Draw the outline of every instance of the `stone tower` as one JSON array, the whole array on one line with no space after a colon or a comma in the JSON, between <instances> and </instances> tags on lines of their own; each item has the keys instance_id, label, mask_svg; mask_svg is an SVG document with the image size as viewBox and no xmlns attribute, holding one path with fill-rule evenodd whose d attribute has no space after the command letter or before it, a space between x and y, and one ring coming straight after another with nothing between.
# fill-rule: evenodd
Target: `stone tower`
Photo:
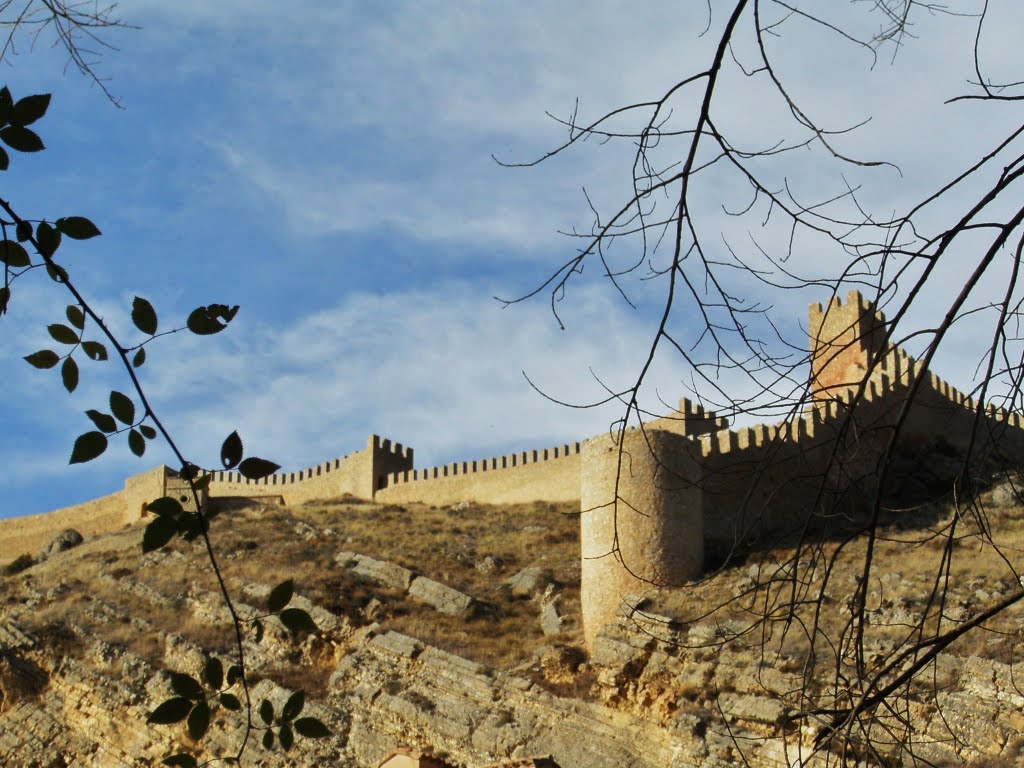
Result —
<instances>
[{"instance_id":1,"label":"stone tower","mask_svg":"<svg viewBox=\"0 0 1024 768\"><path fill-rule=\"evenodd\" d=\"M826 400L834 398L837 391L858 385L864 379L872 358L880 354L884 345L885 317L856 290L849 292L845 303L837 296L823 308L821 304L811 304L809 308L809 330L811 349L811 395L814 400Z\"/></svg>"},{"instance_id":2,"label":"stone tower","mask_svg":"<svg viewBox=\"0 0 1024 768\"><path fill-rule=\"evenodd\" d=\"M693 479L700 477L694 441L682 435L662 430L632 429L624 432L621 459L618 445L606 434L589 440L583 445L581 469L581 598L584 634L590 648L599 629L618 615L627 596L645 592L653 586L678 585L701 574L703 567L703 491Z\"/></svg>"}]
</instances>

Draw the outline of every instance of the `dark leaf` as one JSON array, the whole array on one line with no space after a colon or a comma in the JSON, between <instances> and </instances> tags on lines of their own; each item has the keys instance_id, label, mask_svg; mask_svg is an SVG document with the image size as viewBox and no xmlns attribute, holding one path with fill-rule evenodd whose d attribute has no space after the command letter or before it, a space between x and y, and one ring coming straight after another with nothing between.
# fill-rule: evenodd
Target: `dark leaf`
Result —
<instances>
[{"instance_id":1,"label":"dark leaf","mask_svg":"<svg viewBox=\"0 0 1024 768\"><path fill-rule=\"evenodd\" d=\"M61 233L48 223L44 221L37 223L36 232L36 239L40 252L45 256L52 256L57 250L60 244L61 238Z\"/></svg>"},{"instance_id":2,"label":"dark leaf","mask_svg":"<svg viewBox=\"0 0 1024 768\"><path fill-rule=\"evenodd\" d=\"M190 735L195 741L199 741L206 733L209 727L211 713L209 705L204 700L196 703L188 717L187 726Z\"/></svg>"},{"instance_id":3,"label":"dark leaf","mask_svg":"<svg viewBox=\"0 0 1024 768\"><path fill-rule=\"evenodd\" d=\"M192 702L185 698L175 697L164 702L157 707L147 718L147 723L156 724L171 724L179 722L185 719L192 707Z\"/></svg>"},{"instance_id":4,"label":"dark leaf","mask_svg":"<svg viewBox=\"0 0 1024 768\"><path fill-rule=\"evenodd\" d=\"M299 690L291 695L283 707L281 715L281 720L285 722L289 722L295 719L301 712L304 706L304 700L305 698L304 691Z\"/></svg>"},{"instance_id":5,"label":"dark leaf","mask_svg":"<svg viewBox=\"0 0 1024 768\"><path fill-rule=\"evenodd\" d=\"M149 335L153 335L157 332L158 320L155 311L150 302L143 298L136 296L133 301L131 316L133 322L140 331Z\"/></svg>"},{"instance_id":6,"label":"dark leaf","mask_svg":"<svg viewBox=\"0 0 1024 768\"><path fill-rule=\"evenodd\" d=\"M138 427L144 437L151 440L156 438L158 433L157 433L156 429L151 426L143 424Z\"/></svg>"},{"instance_id":7,"label":"dark leaf","mask_svg":"<svg viewBox=\"0 0 1024 768\"><path fill-rule=\"evenodd\" d=\"M129 431L128 440L128 444L130 449L135 456L141 457L144 455L146 447L145 440L140 432L135 429Z\"/></svg>"},{"instance_id":8,"label":"dark leaf","mask_svg":"<svg viewBox=\"0 0 1024 768\"><path fill-rule=\"evenodd\" d=\"M90 418L97 428L104 432L109 433L115 432L117 428L116 423L112 416L98 411L94 409L89 409L85 413Z\"/></svg>"},{"instance_id":9,"label":"dark leaf","mask_svg":"<svg viewBox=\"0 0 1024 768\"><path fill-rule=\"evenodd\" d=\"M229 323L237 313L239 308L237 305L233 307L229 307L226 305L218 303L207 305L206 309L212 317L221 318L225 323Z\"/></svg>"},{"instance_id":10,"label":"dark leaf","mask_svg":"<svg viewBox=\"0 0 1024 768\"><path fill-rule=\"evenodd\" d=\"M106 436L102 432L96 431L90 431L79 436L74 443L71 457L69 461L70 464L85 463L99 456L106 450L108 443Z\"/></svg>"},{"instance_id":11,"label":"dark leaf","mask_svg":"<svg viewBox=\"0 0 1024 768\"><path fill-rule=\"evenodd\" d=\"M0 139L8 146L15 150L22 152L37 152L46 148L40 137L32 130L21 126L13 125L9 125L0 129Z\"/></svg>"},{"instance_id":12,"label":"dark leaf","mask_svg":"<svg viewBox=\"0 0 1024 768\"><path fill-rule=\"evenodd\" d=\"M202 687L196 679L187 674L178 672L171 672L170 675L172 688L179 696L196 701L204 699L205 695Z\"/></svg>"},{"instance_id":13,"label":"dark leaf","mask_svg":"<svg viewBox=\"0 0 1024 768\"><path fill-rule=\"evenodd\" d=\"M101 235L101 232L92 221L87 218L79 216L62 217L56 221L56 227L63 234L72 239L79 240L84 240L93 238Z\"/></svg>"},{"instance_id":14,"label":"dark leaf","mask_svg":"<svg viewBox=\"0 0 1024 768\"><path fill-rule=\"evenodd\" d=\"M156 518L145 527L142 546L144 554L157 550L167 544L179 530L178 520L172 516L161 516Z\"/></svg>"},{"instance_id":15,"label":"dark leaf","mask_svg":"<svg viewBox=\"0 0 1024 768\"><path fill-rule=\"evenodd\" d=\"M294 590L294 579L289 579L275 586L271 591L268 600L268 611L272 613L276 613L288 605L292 598Z\"/></svg>"},{"instance_id":16,"label":"dark leaf","mask_svg":"<svg viewBox=\"0 0 1024 768\"><path fill-rule=\"evenodd\" d=\"M262 621L258 620L254 620L255 636L255 643L259 644L262 640L264 635L264 626Z\"/></svg>"},{"instance_id":17,"label":"dark leaf","mask_svg":"<svg viewBox=\"0 0 1024 768\"><path fill-rule=\"evenodd\" d=\"M220 660L214 656L207 659L204 671L204 677L208 687L215 691L219 691L222 687L224 681L223 666Z\"/></svg>"},{"instance_id":18,"label":"dark leaf","mask_svg":"<svg viewBox=\"0 0 1024 768\"><path fill-rule=\"evenodd\" d=\"M313 632L318 629L309 614L305 610L294 608L289 608L280 612L279 618L286 627L293 632L305 631L308 632Z\"/></svg>"},{"instance_id":19,"label":"dark leaf","mask_svg":"<svg viewBox=\"0 0 1024 768\"><path fill-rule=\"evenodd\" d=\"M259 480L272 474L280 468L280 466L272 462L260 458L250 457L241 462L239 469L240 473L245 477L252 480Z\"/></svg>"},{"instance_id":20,"label":"dark leaf","mask_svg":"<svg viewBox=\"0 0 1024 768\"><path fill-rule=\"evenodd\" d=\"M269 700L265 699L260 703L259 712L260 716L264 723L268 725L272 724L274 717L274 711L272 703Z\"/></svg>"},{"instance_id":21,"label":"dark leaf","mask_svg":"<svg viewBox=\"0 0 1024 768\"><path fill-rule=\"evenodd\" d=\"M242 705L237 696L229 693L222 693L219 697L221 705L226 709L230 711L241 711Z\"/></svg>"},{"instance_id":22,"label":"dark leaf","mask_svg":"<svg viewBox=\"0 0 1024 768\"><path fill-rule=\"evenodd\" d=\"M0 147L0 171L5 171L9 169L10 165L10 159L9 155L6 150L2 147Z\"/></svg>"},{"instance_id":23,"label":"dark leaf","mask_svg":"<svg viewBox=\"0 0 1024 768\"><path fill-rule=\"evenodd\" d=\"M195 479L201 470L197 465L190 463L186 463L179 472L179 475L184 479Z\"/></svg>"},{"instance_id":24,"label":"dark leaf","mask_svg":"<svg viewBox=\"0 0 1024 768\"><path fill-rule=\"evenodd\" d=\"M46 266L47 273L54 282L61 283L66 283L68 278L66 270L62 267L56 264L47 263Z\"/></svg>"},{"instance_id":25,"label":"dark leaf","mask_svg":"<svg viewBox=\"0 0 1024 768\"><path fill-rule=\"evenodd\" d=\"M82 349L91 360L98 361L104 361L108 360L108 354L105 346L99 342L90 340L82 342Z\"/></svg>"},{"instance_id":26,"label":"dark leaf","mask_svg":"<svg viewBox=\"0 0 1024 768\"><path fill-rule=\"evenodd\" d=\"M225 469L232 469L241 461L243 453L243 445L240 437L236 431L233 431L223 442L221 450L221 460Z\"/></svg>"},{"instance_id":27,"label":"dark leaf","mask_svg":"<svg viewBox=\"0 0 1024 768\"><path fill-rule=\"evenodd\" d=\"M150 502L147 506L147 510L158 516L176 518L183 514L184 511L179 500L166 496Z\"/></svg>"},{"instance_id":28,"label":"dark leaf","mask_svg":"<svg viewBox=\"0 0 1024 768\"><path fill-rule=\"evenodd\" d=\"M127 425L133 424L135 416L135 407L133 401L124 394L117 391L112 391L110 397L110 405L112 413L118 420Z\"/></svg>"},{"instance_id":29,"label":"dark leaf","mask_svg":"<svg viewBox=\"0 0 1024 768\"><path fill-rule=\"evenodd\" d=\"M162 765L173 766L179 768L197 768L198 764L196 758L186 753L181 753L167 758L162 761Z\"/></svg>"},{"instance_id":30,"label":"dark leaf","mask_svg":"<svg viewBox=\"0 0 1024 768\"><path fill-rule=\"evenodd\" d=\"M242 675L241 668L237 665L233 665L228 668L226 678L227 685L231 686L242 679Z\"/></svg>"},{"instance_id":31,"label":"dark leaf","mask_svg":"<svg viewBox=\"0 0 1024 768\"><path fill-rule=\"evenodd\" d=\"M15 104L9 120L13 125L24 126L30 125L45 115L51 100L51 94L37 94L24 97Z\"/></svg>"},{"instance_id":32,"label":"dark leaf","mask_svg":"<svg viewBox=\"0 0 1024 768\"><path fill-rule=\"evenodd\" d=\"M47 330L53 339L64 344L73 345L79 343L79 336L73 329L63 324L55 323L47 326Z\"/></svg>"},{"instance_id":33,"label":"dark leaf","mask_svg":"<svg viewBox=\"0 0 1024 768\"><path fill-rule=\"evenodd\" d=\"M70 356L64 359L61 369L61 375L63 384L69 393L74 392L78 385L79 381L79 370L76 362Z\"/></svg>"},{"instance_id":34,"label":"dark leaf","mask_svg":"<svg viewBox=\"0 0 1024 768\"><path fill-rule=\"evenodd\" d=\"M144 348L139 348L135 354L133 358L132 363L133 367L137 368L141 367L144 363L146 359L146 352Z\"/></svg>"},{"instance_id":35,"label":"dark leaf","mask_svg":"<svg viewBox=\"0 0 1024 768\"><path fill-rule=\"evenodd\" d=\"M187 326L190 331L197 335L212 335L224 330L226 324L220 321L215 314L211 314L209 307L199 307L192 311L187 320Z\"/></svg>"},{"instance_id":36,"label":"dark leaf","mask_svg":"<svg viewBox=\"0 0 1024 768\"><path fill-rule=\"evenodd\" d=\"M206 518L201 517L195 513L188 513L179 520L179 527L185 540L190 542L195 540L204 530L208 530L208 523Z\"/></svg>"},{"instance_id":37,"label":"dark leaf","mask_svg":"<svg viewBox=\"0 0 1024 768\"><path fill-rule=\"evenodd\" d=\"M320 720L311 717L307 717L296 720L293 725L296 732L305 737L312 738L323 738L331 735L330 731Z\"/></svg>"},{"instance_id":38,"label":"dark leaf","mask_svg":"<svg viewBox=\"0 0 1024 768\"><path fill-rule=\"evenodd\" d=\"M273 748L274 742L274 735L273 731L268 729L264 734L262 740L262 744L265 749L269 750Z\"/></svg>"},{"instance_id":39,"label":"dark leaf","mask_svg":"<svg viewBox=\"0 0 1024 768\"><path fill-rule=\"evenodd\" d=\"M279 729L278 737L282 747L286 752L290 750L294 742L294 737L291 728L286 724Z\"/></svg>"},{"instance_id":40,"label":"dark leaf","mask_svg":"<svg viewBox=\"0 0 1024 768\"><path fill-rule=\"evenodd\" d=\"M24 242L30 239L33 233L33 229L30 222L23 220L19 220L16 227L16 237L19 242Z\"/></svg>"},{"instance_id":41,"label":"dark leaf","mask_svg":"<svg viewBox=\"0 0 1024 768\"><path fill-rule=\"evenodd\" d=\"M5 124L10 121L13 114L14 101L12 95L6 85L0 91L0 124Z\"/></svg>"},{"instance_id":42,"label":"dark leaf","mask_svg":"<svg viewBox=\"0 0 1024 768\"><path fill-rule=\"evenodd\" d=\"M11 293L9 287L3 285L0 289L0 315L4 314L7 310Z\"/></svg>"},{"instance_id":43,"label":"dark leaf","mask_svg":"<svg viewBox=\"0 0 1024 768\"><path fill-rule=\"evenodd\" d=\"M76 305L68 305L66 309L66 316L71 325L80 330L84 329L85 321L85 316L81 308Z\"/></svg>"},{"instance_id":44,"label":"dark leaf","mask_svg":"<svg viewBox=\"0 0 1024 768\"><path fill-rule=\"evenodd\" d=\"M41 350L22 358L37 369L48 369L53 367L59 362L60 358L57 353L51 350Z\"/></svg>"},{"instance_id":45,"label":"dark leaf","mask_svg":"<svg viewBox=\"0 0 1024 768\"><path fill-rule=\"evenodd\" d=\"M31 262L30 256L23 246L21 246L18 242L11 240L0 241L0 261L12 268L21 268L29 266Z\"/></svg>"}]
</instances>

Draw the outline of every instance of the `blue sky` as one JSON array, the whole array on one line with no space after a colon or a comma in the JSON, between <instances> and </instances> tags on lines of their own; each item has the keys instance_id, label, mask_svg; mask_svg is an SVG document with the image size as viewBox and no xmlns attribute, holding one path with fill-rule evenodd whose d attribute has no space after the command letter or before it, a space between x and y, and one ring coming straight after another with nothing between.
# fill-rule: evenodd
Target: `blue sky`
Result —
<instances>
[{"instance_id":1,"label":"blue sky","mask_svg":"<svg viewBox=\"0 0 1024 768\"><path fill-rule=\"evenodd\" d=\"M359 449L372 431L415 447L420 466L566 442L601 432L619 414L614 405L587 411L559 407L533 392L521 372L557 398L585 403L629 382L650 341L661 288L656 281L629 280L632 309L590 268L562 304L566 330L559 329L544 298L505 309L492 296L515 296L531 289L571 255L576 243L557 231L591 226L584 186L599 208L611 207L628 188L630 154L612 145L588 144L537 169L504 169L490 159L529 160L565 139L565 130L544 114L568 115L579 97L583 116L653 95L707 61L713 36L698 37L707 20L701 4L656 3L639 10L618 2L553 4L178 2L138 1L120 7L123 20L140 28L113 33L98 70L125 108L118 111L44 43L21 53L3 73L15 96L53 92L51 111L37 126L49 149L35 156L15 155L2 192L25 218L87 215L103 229L103 238L62 246L63 262L113 327L132 339L128 313L135 294L151 300L165 328L182 322L192 307L217 301L242 307L229 332L202 340L183 333L152 344L142 380L159 412L190 458L214 467L222 438L237 428L251 451L293 470ZM987 144L1020 117L1015 107L942 106L943 100L969 89L971 20L921 15L917 35L892 63L886 55L873 67L863 51L795 23L775 53L793 88L822 121L837 128L872 117L868 126L839 140L851 154L900 162L901 171L840 169L819 151L789 156L784 174L793 184L818 194L853 180L877 211L901 209L962 167L976 143ZM41 512L118 489L126 476L171 459L154 444L140 461L121 442L88 466L66 466L74 436L92 427L82 413L127 384L112 365L83 364L82 385L69 397L54 371L34 371L19 358L49 344L44 325L61 320L66 302L46 279L19 280L0 337L7 395L0 407L3 516ZM787 130L786 116L733 69L717 115L735 138L753 145ZM702 189L706 230L733 244L750 238L720 211L747 195L728 175L711 173ZM988 48L995 70L1012 65L1024 11L1004 2ZM806 293L754 296L775 305L779 326L799 341L807 303L822 296ZM687 373L666 359L653 372L646 403L678 399ZM970 333L953 339L938 371L960 387L971 344ZM862 3L840 10L861 31L878 25ZM810 264L820 256L809 241L793 257Z\"/></svg>"}]
</instances>

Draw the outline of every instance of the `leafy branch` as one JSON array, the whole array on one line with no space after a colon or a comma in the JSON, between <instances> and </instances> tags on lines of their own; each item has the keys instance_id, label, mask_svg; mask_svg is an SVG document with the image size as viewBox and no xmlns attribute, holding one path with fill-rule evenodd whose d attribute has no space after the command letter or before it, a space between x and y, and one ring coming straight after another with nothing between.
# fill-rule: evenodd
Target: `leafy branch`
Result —
<instances>
[{"instance_id":1,"label":"leafy branch","mask_svg":"<svg viewBox=\"0 0 1024 768\"><path fill-rule=\"evenodd\" d=\"M237 662L224 671L221 661L210 658L203 674L208 689L186 674L171 672L171 685L177 695L152 711L148 723L169 724L185 720L189 734L197 742L207 733L215 709L244 713L244 727L238 751L226 761L240 762L254 730L264 730L263 745L270 749L275 737L285 750L292 747L295 734L316 739L330 733L316 718L297 718L304 705L304 694L296 693L276 718L271 703L262 701L259 712L263 725L256 725L247 675L243 628L252 624L259 643L263 634L262 620L274 614L292 632L317 630L307 611L288 607L295 587L290 579L273 590L267 615L243 620L235 606L209 537L210 512L200 500L210 477L200 478L201 468L187 460L154 410L139 379L138 370L146 361L145 346L156 338L185 330L203 337L225 331L240 307L216 303L194 308L184 326L160 333L158 314L149 300L135 296L130 313L133 325L147 337L135 345L123 345L76 286L68 271L54 259L64 239L85 240L102 235L98 226L83 216L60 217L52 224L44 219L33 222L20 216L8 200L0 198L0 208L8 218L0 218L0 259L5 271L0 296L0 317L9 309L14 281L41 267L74 298L64 311L65 321L46 326L51 339L68 350L42 349L23 357L35 369L60 368L62 383L69 394L77 389L81 372L74 356L79 350L94 363L118 359L130 382L130 394L112 389L105 410L89 409L84 412L95 427L75 439L69 463L87 463L105 453L112 435L126 433L129 450L141 458L148 442L162 437L180 464L180 474L188 483L194 511L186 510L179 499L164 497L147 504L154 517L143 533L143 554L166 546L177 534L187 541L201 538L234 629ZM30 153L44 150L44 142L30 126L45 115L51 101L48 94L32 95L15 102L6 86L0 89L0 142L16 152ZM247 479L261 479L278 470L278 464L256 457L243 458L242 439L233 431L222 444L221 461L225 469L237 468ZM198 766L196 757L183 752L166 759L164 765ZM0 170L8 170L11 156L0 145ZM84 338L89 321L100 338Z\"/></svg>"}]
</instances>

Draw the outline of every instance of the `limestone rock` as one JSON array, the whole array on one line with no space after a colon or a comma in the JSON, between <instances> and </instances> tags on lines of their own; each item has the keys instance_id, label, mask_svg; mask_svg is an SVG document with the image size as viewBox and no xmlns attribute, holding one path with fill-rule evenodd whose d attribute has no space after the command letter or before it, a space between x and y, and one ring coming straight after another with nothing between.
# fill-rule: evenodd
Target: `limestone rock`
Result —
<instances>
[{"instance_id":1,"label":"limestone rock","mask_svg":"<svg viewBox=\"0 0 1024 768\"><path fill-rule=\"evenodd\" d=\"M68 528L63 531L48 544L41 549L37 558L38 562L43 562L54 555L78 546L83 542L84 538L78 531L72 528Z\"/></svg>"},{"instance_id":2,"label":"limestone rock","mask_svg":"<svg viewBox=\"0 0 1024 768\"><path fill-rule=\"evenodd\" d=\"M421 576L414 578L408 589L409 595L436 608L440 612L455 616L466 616L472 607L474 602L472 597L431 579Z\"/></svg>"},{"instance_id":3,"label":"limestone rock","mask_svg":"<svg viewBox=\"0 0 1024 768\"><path fill-rule=\"evenodd\" d=\"M550 582L550 575L545 569L533 566L522 569L506 581L513 597L522 598L531 598L542 593Z\"/></svg>"},{"instance_id":4,"label":"limestone rock","mask_svg":"<svg viewBox=\"0 0 1024 768\"><path fill-rule=\"evenodd\" d=\"M542 632L547 636L552 636L560 634L562 630L563 618L558 607L558 600L554 599L545 603L541 610L540 619L540 624Z\"/></svg>"},{"instance_id":5,"label":"limestone rock","mask_svg":"<svg viewBox=\"0 0 1024 768\"><path fill-rule=\"evenodd\" d=\"M481 573L486 574L492 573L503 564L503 561L499 558L492 556L486 556L477 561L474 565L475 569Z\"/></svg>"},{"instance_id":6,"label":"limestone rock","mask_svg":"<svg viewBox=\"0 0 1024 768\"><path fill-rule=\"evenodd\" d=\"M352 567L353 572L364 577L381 583L404 592L408 590L414 577L412 571L396 564L380 560L363 555L353 555L349 553L342 553L336 558L336 562L340 561L343 554L355 563Z\"/></svg>"},{"instance_id":7,"label":"limestone rock","mask_svg":"<svg viewBox=\"0 0 1024 768\"><path fill-rule=\"evenodd\" d=\"M992 503L997 506L1008 507L1017 506L1022 503L1022 496L1024 496L1024 489L1019 482L1006 481L993 488L991 492Z\"/></svg>"},{"instance_id":8,"label":"limestone rock","mask_svg":"<svg viewBox=\"0 0 1024 768\"><path fill-rule=\"evenodd\" d=\"M780 721L783 713L783 705L777 700L763 696L722 693L719 699L719 706L727 718L733 718L767 724L775 724Z\"/></svg>"}]
</instances>

